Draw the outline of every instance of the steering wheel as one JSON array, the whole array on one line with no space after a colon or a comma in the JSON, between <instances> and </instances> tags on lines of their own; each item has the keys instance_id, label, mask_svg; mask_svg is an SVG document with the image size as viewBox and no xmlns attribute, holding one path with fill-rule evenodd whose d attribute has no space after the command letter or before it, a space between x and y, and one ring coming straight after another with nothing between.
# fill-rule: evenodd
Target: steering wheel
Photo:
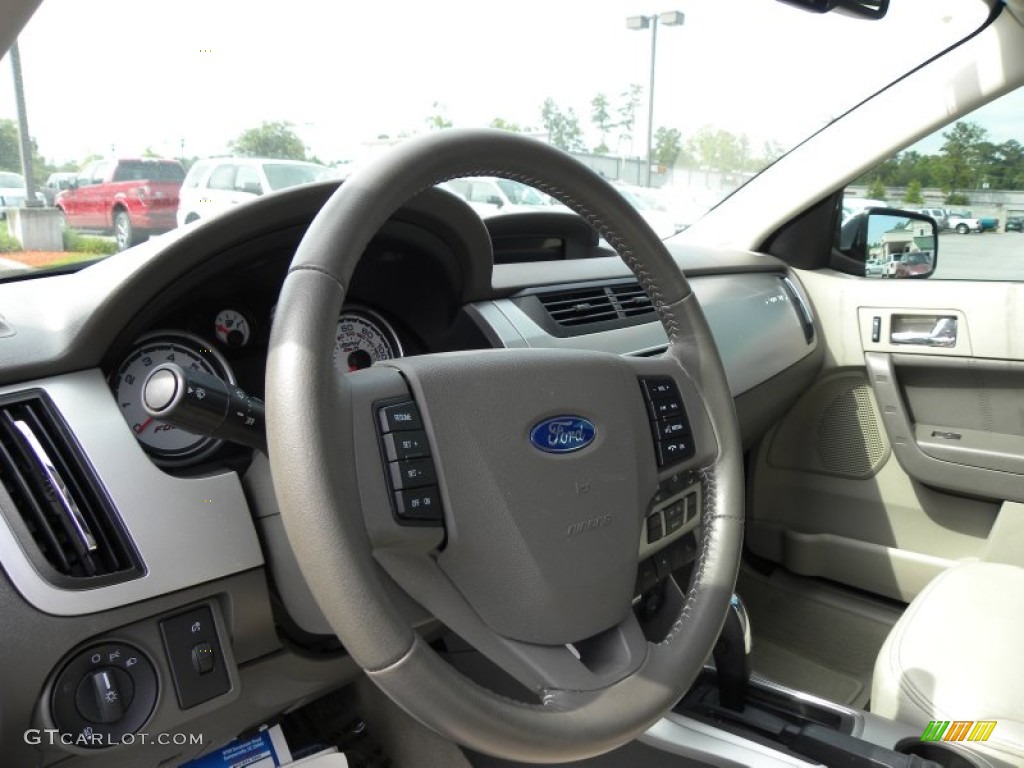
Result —
<instances>
[{"instance_id":1,"label":"steering wheel","mask_svg":"<svg viewBox=\"0 0 1024 768\"><path fill-rule=\"evenodd\" d=\"M609 183L563 152L537 141L497 130L451 130L408 141L344 182L318 213L296 251L278 302L267 368L267 430L272 475L287 534L315 599L351 657L388 696L421 722L460 745L507 759L531 762L569 761L607 752L639 735L674 705L694 680L720 631L737 575L743 523L741 443L727 378L705 319L684 276L652 229ZM643 358L574 350L503 349L437 354L388 361L339 377L332 361L333 330L359 257L382 224L412 195L451 178L477 175L503 176L540 188L582 215L624 259L653 303L670 341L663 356ZM699 552L687 591L667 602L669 630L663 638L648 639L632 608L641 532L659 481L681 468L694 471L702 486ZM397 605L402 590L535 694L538 704L514 700L478 685L451 667L412 629ZM697 453L686 463L659 470L641 379L675 383L689 420ZM406 472L395 463L395 433L404 423L421 458L409 464L433 480L433 493L402 492ZM545 438L570 451L550 453Z\"/></svg>"}]
</instances>

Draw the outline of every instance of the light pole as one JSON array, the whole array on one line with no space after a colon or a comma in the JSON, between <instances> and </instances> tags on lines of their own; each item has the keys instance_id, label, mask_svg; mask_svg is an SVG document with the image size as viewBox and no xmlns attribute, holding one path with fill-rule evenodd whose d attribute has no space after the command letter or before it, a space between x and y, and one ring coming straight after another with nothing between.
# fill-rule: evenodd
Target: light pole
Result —
<instances>
[{"instance_id":1,"label":"light pole","mask_svg":"<svg viewBox=\"0 0 1024 768\"><path fill-rule=\"evenodd\" d=\"M647 188L651 186L651 175L653 128L657 30L659 22L666 26L683 26L685 19L684 14L679 11L668 11L646 16L633 16L626 19L627 28L633 30L651 29L651 50L650 73L648 100L648 111L646 153L646 168L645 179Z\"/></svg>"}]
</instances>

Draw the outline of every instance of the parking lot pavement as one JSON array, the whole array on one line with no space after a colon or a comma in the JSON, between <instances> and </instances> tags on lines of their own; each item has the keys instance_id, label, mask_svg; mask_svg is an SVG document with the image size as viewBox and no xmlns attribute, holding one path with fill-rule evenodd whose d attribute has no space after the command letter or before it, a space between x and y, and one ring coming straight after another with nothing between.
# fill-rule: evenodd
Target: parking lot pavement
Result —
<instances>
[{"instance_id":1,"label":"parking lot pavement","mask_svg":"<svg viewBox=\"0 0 1024 768\"><path fill-rule=\"evenodd\" d=\"M959 279L1024 281L1024 235L1016 232L1004 233L975 233L967 235L944 233L940 235L938 249L938 267L932 279Z\"/></svg>"}]
</instances>

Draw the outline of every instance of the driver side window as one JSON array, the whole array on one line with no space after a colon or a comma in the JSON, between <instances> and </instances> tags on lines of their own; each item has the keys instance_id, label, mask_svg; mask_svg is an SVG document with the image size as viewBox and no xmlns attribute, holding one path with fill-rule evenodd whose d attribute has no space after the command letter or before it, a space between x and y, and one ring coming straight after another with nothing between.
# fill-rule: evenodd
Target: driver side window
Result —
<instances>
[{"instance_id":1,"label":"driver side window","mask_svg":"<svg viewBox=\"0 0 1024 768\"><path fill-rule=\"evenodd\" d=\"M1024 89L1018 89L964 117L879 164L848 186L844 192L842 218L843 224L868 207L886 207L922 213L935 221L939 232L937 268L930 279L1001 280L1024 281L1024 145L1019 138L1019 127L1024 121ZM895 277L898 264L889 256L868 258L864 275L879 278Z\"/></svg>"}]
</instances>

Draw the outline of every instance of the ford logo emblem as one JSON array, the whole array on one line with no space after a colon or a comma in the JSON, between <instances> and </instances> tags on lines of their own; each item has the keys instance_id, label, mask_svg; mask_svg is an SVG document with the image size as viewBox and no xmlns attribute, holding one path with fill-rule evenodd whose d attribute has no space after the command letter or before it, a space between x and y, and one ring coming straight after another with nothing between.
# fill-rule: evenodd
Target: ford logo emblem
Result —
<instances>
[{"instance_id":1,"label":"ford logo emblem","mask_svg":"<svg viewBox=\"0 0 1024 768\"><path fill-rule=\"evenodd\" d=\"M534 426L530 433L530 442L539 450L550 453L569 453L583 449L595 440L597 432L595 425L587 419L575 416L559 416L543 420Z\"/></svg>"}]
</instances>

